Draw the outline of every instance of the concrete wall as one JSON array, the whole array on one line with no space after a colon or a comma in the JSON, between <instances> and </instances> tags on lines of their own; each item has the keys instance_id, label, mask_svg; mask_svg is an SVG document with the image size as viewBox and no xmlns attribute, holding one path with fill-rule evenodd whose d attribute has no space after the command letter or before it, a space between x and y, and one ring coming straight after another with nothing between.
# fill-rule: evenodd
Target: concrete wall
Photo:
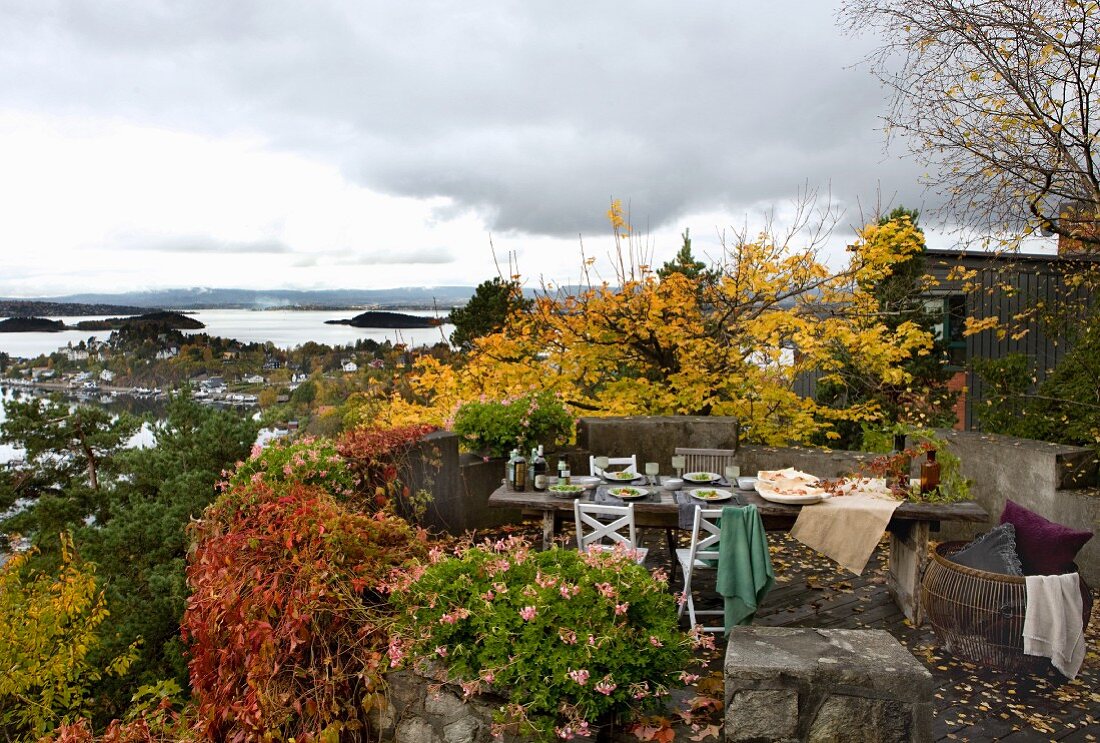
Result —
<instances>
[{"instance_id":1,"label":"concrete wall","mask_svg":"<svg viewBox=\"0 0 1100 743\"><path fill-rule=\"evenodd\" d=\"M489 494L502 483L505 463L501 460L484 461L479 457L458 453L459 437L454 433L443 431L427 435L410 454L407 481L413 494L423 489L432 495L425 514L418 521L427 528L454 534L518 522L522 515L516 510L489 508L487 502Z\"/></svg>"},{"instance_id":2,"label":"concrete wall","mask_svg":"<svg viewBox=\"0 0 1100 743\"><path fill-rule=\"evenodd\" d=\"M945 525L937 537L942 540L967 539L999 522L1006 500L1010 499L1052 521L1076 528L1100 532L1100 492L1095 488L1079 488L1078 484L1095 481L1096 464L1094 451L1090 449L974 432L940 431L960 459L962 474L972 480L970 495L990 513L990 524L983 526ZM1096 536L1084 546L1077 559L1083 577L1092 587L1100 586L1100 536Z\"/></svg>"},{"instance_id":3,"label":"concrete wall","mask_svg":"<svg viewBox=\"0 0 1100 743\"><path fill-rule=\"evenodd\" d=\"M671 458L676 447L733 449L737 447L739 431L737 419L731 417L679 416L657 417L638 416L634 417L580 418L577 427L577 448L584 451L582 472L588 472L587 452L608 456L628 456L636 453L640 468L646 462L660 462L662 473L671 473Z\"/></svg>"},{"instance_id":4,"label":"concrete wall","mask_svg":"<svg viewBox=\"0 0 1100 743\"><path fill-rule=\"evenodd\" d=\"M742 447L738 454L738 463L743 475L753 475L760 470L772 470L790 467L821 477L832 478L844 476L858 472L861 464L875 457L872 453L832 450L809 447L785 447L781 448L747 445Z\"/></svg>"}]
</instances>

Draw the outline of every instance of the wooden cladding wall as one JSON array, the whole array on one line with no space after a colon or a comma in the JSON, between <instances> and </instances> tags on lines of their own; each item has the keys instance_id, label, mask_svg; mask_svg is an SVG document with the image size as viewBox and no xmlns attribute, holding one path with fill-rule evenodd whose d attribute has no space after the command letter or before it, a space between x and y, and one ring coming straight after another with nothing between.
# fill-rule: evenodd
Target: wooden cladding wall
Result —
<instances>
[{"instance_id":1,"label":"wooden cladding wall","mask_svg":"<svg viewBox=\"0 0 1100 743\"><path fill-rule=\"evenodd\" d=\"M1098 259L1049 255L981 255L930 249L927 253L927 272L938 282L931 294L937 297L965 295L966 316L979 320L995 317L1007 328L1003 335L991 329L965 337L965 429L980 428L978 413L985 399L982 380L970 369L969 362L976 358L996 359L1015 353L1027 355L1039 383L1058 364L1069 349L1064 329L1039 320L1033 309L1053 309L1064 314L1067 323L1083 321L1094 298L1087 289L1076 286L1066 279L1085 269L1100 267ZM821 372L806 372L794 380L794 389L801 396L813 398ZM957 266L976 273L968 280L947 278Z\"/></svg>"},{"instance_id":2,"label":"wooden cladding wall","mask_svg":"<svg viewBox=\"0 0 1100 743\"><path fill-rule=\"evenodd\" d=\"M967 315L977 320L996 317L1006 329L1004 333L988 330L966 337L966 361L977 358L994 359L1017 353L1027 355L1038 383L1060 362L1068 349L1065 327L1042 321L1035 310L1054 310L1064 314L1064 320L1070 323L1082 321L1093 298L1087 290L1068 282L1066 278L1083 269L1088 260L1055 256L1030 256L1018 255L996 256L961 255L953 251L928 251L928 273L939 281L935 295L965 294ZM967 376L966 428L979 428L977 412L985 398L983 381L968 367ZM968 281L946 278L957 265L976 274Z\"/></svg>"}]
</instances>

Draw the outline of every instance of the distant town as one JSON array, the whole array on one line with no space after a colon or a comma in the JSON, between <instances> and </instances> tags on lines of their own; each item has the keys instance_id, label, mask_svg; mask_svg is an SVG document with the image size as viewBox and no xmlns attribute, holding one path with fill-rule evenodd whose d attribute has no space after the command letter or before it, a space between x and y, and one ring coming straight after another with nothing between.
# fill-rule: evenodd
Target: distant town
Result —
<instances>
[{"instance_id":1,"label":"distant town","mask_svg":"<svg viewBox=\"0 0 1100 743\"><path fill-rule=\"evenodd\" d=\"M58 346L54 351L29 359L14 358L0 351L0 387L31 390L46 394L61 394L80 401L109 404L123 398L157 401L171 394L185 394L202 403L221 407L256 408L271 425L320 433L337 426L342 406L357 393L391 390L418 356L428 354L447 359L453 352L445 342L431 347L411 348L401 343L365 339L342 347L310 342L289 350L270 343L245 343L200 332L186 334L177 329L149 323L132 323L112 331L106 339L91 338Z\"/></svg>"}]
</instances>

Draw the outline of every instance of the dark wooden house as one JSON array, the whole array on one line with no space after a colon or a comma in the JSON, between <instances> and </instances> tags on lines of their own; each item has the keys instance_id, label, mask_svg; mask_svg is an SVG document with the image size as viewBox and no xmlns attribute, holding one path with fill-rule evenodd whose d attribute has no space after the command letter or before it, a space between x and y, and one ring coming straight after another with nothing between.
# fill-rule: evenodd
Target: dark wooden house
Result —
<instances>
[{"instance_id":1,"label":"dark wooden house","mask_svg":"<svg viewBox=\"0 0 1100 743\"><path fill-rule=\"evenodd\" d=\"M965 430L981 428L976 411L985 398L982 381L972 368L973 359L997 359L1017 352L1028 357L1038 385L1070 349L1073 326L1086 320L1093 300L1090 289L1074 280L1085 271L1100 271L1100 258L1076 255L1007 253L1002 255L951 250L927 250L926 270L931 286L925 300L927 309L940 317L934 332L946 341L950 368L954 374L948 385L960 393L956 407L956 428ZM795 391L802 396L814 396L819 373L807 373L795 379ZM977 322L996 317L1000 327L968 335L964 333L968 316Z\"/></svg>"},{"instance_id":2,"label":"dark wooden house","mask_svg":"<svg viewBox=\"0 0 1100 743\"><path fill-rule=\"evenodd\" d=\"M965 392L960 396L958 428L979 428L974 406L984 398L982 381L969 364L974 358L995 359L1019 352L1029 358L1037 384L1059 363L1069 348L1073 326L1085 320L1092 301L1091 291L1074 280L1084 271L1100 269L1100 261L1089 257L1046 254L993 254L929 249L926 254L926 270L934 285L927 298L927 308L938 313L942 321L936 325L937 335L947 340L951 367L956 371L952 386ZM968 316L978 323L990 317L998 319L999 329L985 330L968 336L963 333Z\"/></svg>"}]
</instances>

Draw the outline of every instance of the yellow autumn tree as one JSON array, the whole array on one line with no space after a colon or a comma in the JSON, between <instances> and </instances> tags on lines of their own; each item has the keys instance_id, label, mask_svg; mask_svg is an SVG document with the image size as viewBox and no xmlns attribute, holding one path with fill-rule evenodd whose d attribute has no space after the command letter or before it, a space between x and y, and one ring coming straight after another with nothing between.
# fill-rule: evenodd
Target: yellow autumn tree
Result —
<instances>
[{"instance_id":1,"label":"yellow autumn tree","mask_svg":"<svg viewBox=\"0 0 1100 743\"><path fill-rule=\"evenodd\" d=\"M61 538L61 564L55 576L31 570L28 565L32 551L13 554L0 570L0 735L11 741L36 741L58 725L88 714L90 702L88 691L90 684L106 675L123 674L135 658L135 649L110 663L105 669L92 664L87 655L98 645L97 631L109 613L90 566L81 563L73 551L71 538L64 533Z\"/></svg>"},{"instance_id":2,"label":"yellow autumn tree","mask_svg":"<svg viewBox=\"0 0 1100 743\"><path fill-rule=\"evenodd\" d=\"M422 359L407 378L404 391L384 399L364 397L357 408L359 417L392 424L422 421L446 426L460 404L477 399L501 399L539 390L555 391L577 415L725 415L739 418L746 440L775 444L828 436L835 420L875 421L880 413L874 402L861 402L845 408L826 407L796 393L795 382L802 374L830 370L840 346L869 372L897 382L904 374L899 363L918 349L931 348L931 338L916 325L904 325L892 330L879 317L875 301L862 289L913 250L913 235L902 227L868 227L852 247L850 264L841 272L830 271L818 256L821 240L810 238L808 246L796 247L797 234L781 238L769 229L750 239L740 234L722 244L722 254L710 272L656 272L647 264L617 201L609 212L614 239L612 280L599 280L592 271L592 259L585 259L585 285L577 292L543 290L529 310L515 313L501 331L478 339L459 364L448 365L434 359Z\"/></svg>"}]
</instances>

